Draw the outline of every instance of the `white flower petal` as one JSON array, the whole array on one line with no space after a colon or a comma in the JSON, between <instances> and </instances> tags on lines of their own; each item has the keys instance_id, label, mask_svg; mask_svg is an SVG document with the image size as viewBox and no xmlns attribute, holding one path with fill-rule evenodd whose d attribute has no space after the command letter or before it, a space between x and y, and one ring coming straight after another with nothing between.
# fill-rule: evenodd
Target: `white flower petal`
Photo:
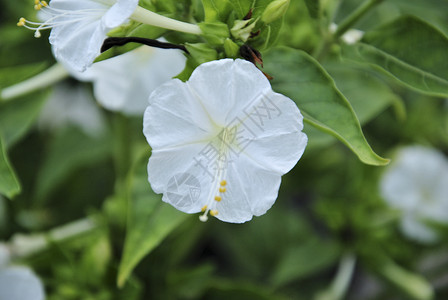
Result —
<instances>
[{"instance_id":1,"label":"white flower petal","mask_svg":"<svg viewBox=\"0 0 448 300\"><path fill-rule=\"evenodd\" d=\"M202 150L202 144L191 144L175 148L169 149L153 150L148 163L148 178L152 188L157 193L162 193L166 191L167 185L170 179L176 174L189 172L194 164L194 156ZM178 154L182 152L182 156Z\"/></svg>"},{"instance_id":2,"label":"white flower petal","mask_svg":"<svg viewBox=\"0 0 448 300\"><path fill-rule=\"evenodd\" d=\"M228 170L224 179L227 181L225 193L220 193L222 200L215 206L218 213L217 218L225 222L242 223L251 220L253 216L259 216L264 214L267 210L271 208L277 198L281 179L281 174L265 170L262 166L258 165L245 156L241 156L235 161L229 164Z\"/></svg>"},{"instance_id":3,"label":"white flower petal","mask_svg":"<svg viewBox=\"0 0 448 300\"><path fill-rule=\"evenodd\" d=\"M185 64L185 58L179 50L167 49L160 49L143 46L134 50L113 58L93 64L85 73L94 80L94 92L97 99L105 108L116 111L121 111L127 114L136 115L142 115L148 105L148 98L152 91L182 71Z\"/></svg>"},{"instance_id":4,"label":"white flower petal","mask_svg":"<svg viewBox=\"0 0 448 300\"><path fill-rule=\"evenodd\" d=\"M138 1L134 0L107 1L89 0L67 1L69 0L52 0L50 3L50 8L41 8L47 10L54 17L46 21L52 29L49 40L53 47L53 51L57 59L67 65L72 69L82 72L89 66L100 53L100 49L108 31L120 25L128 19L137 6Z\"/></svg>"},{"instance_id":5,"label":"white flower petal","mask_svg":"<svg viewBox=\"0 0 448 300\"><path fill-rule=\"evenodd\" d=\"M42 283L36 275L29 269L25 267L8 267L0 270L0 300L41 300L45 299L45 295Z\"/></svg>"},{"instance_id":6,"label":"white flower petal","mask_svg":"<svg viewBox=\"0 0 448 300\"><path fill-rule=\"evenodd\" d=\"M430 228L421 221L416 218L416 216L409 214L405 214L401 220L400 226L403 233L405 235L411 239L419 242L428 244L433 243L437 241L438 237L434 230Z\"/></svg>"},{"instance_id":7,"label":"white flower petal","mask_svg":"<svg viewBox=\"0 0 448 300\"><path fill-rule=\"evenodd\" d=\"M71 68L81 72L91 65L94 60L100 53L100 48L106 36L106 31L100 28L99 21L93 23L85 24L81 24L75 28L66 27L64 28L54 28L50 36L50 42L53 46L53 51L56 59L63 62Z\"/></svg>"},{"instance_id":8,"label":"white flower petal","mask_svg":"<svg viewBox=\"0 0 448 300\"><path fill-rule=\"evenodd\" d=\"M248 129L257 134L248 144L243 153L248 156L266 169L282 174L286 173L294 167L302 155L307 144L307 136L302 132L303 126L303 118L294 102L290 99L280 94L269 91L253 104L250 109L246 110L245 115L248 116L244 124ZM282 147L273 147L273 145L282 145Z\"/></svg>"},{"instance_id":9,"label":"white flower petal","mask_svg":"<svg viewBox=\"0 0 448 300\"><path fill-rule=\"evenodd\" d=\"M150 104L145 112L144 121L144 133L150 146L154 149L169 148L189 143L199 142L210 138L210 133L213 129L212 121L196 98L191 95L186 85L177 79L171 81L157 89L152 93L149 100Z\"/></svg>"},{"instance_id":10,"label":"white flower petal","mask_svg":"<svg viewBox=\"0 0 448 300\"><path fill-rule=\"evenodd\" d=\"M105 120L100 110L86 86L79 84L60 83L55 86L50 97L43 107L39 117L38 124L41 129L55 130L69 125L79 127L89 136L99 136L105 131Z\"/></svg>"},{"instance_id":11,"label":"white flower petal","mask_svg":"<svg viewBox=\"0 0 448 300\"><path fill-rule=\"evenodd\" d=\"M245 108L257 97L271 89L270 83L260 70L257 69L252 63L239 59L236 60L226 59L210 62L201 65L195 69L187 83L191 88L215 122L221 126L227 125Z\"/></svg>"},{"instance_id":12,"label":"white flower petal","mask_svg":"<svg viewBox=\"0 0 448 300\"><path fill-rule=\"evenodd\" d=\"M105 27L109 30L119 26L125 22L132 14L135 10L138 4L138 0L118 0L107 12L103 17L102 21Z\"/></svg>"}]
</instances>

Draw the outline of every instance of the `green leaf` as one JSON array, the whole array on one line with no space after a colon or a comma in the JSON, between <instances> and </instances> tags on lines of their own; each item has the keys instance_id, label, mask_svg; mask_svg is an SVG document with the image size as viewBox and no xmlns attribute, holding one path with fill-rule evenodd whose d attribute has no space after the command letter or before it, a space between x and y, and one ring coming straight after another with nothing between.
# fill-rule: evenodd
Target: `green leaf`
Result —
<instances>
[{"instance_id":1,"label":"green leaf","mask_svg":"<svg viewBox=\"0 0 448 300\"><path fill-rule=\"evenodd\" d=\"M5 103L0 103L0 134L2 134L6 148L10 148L14 144L24 135L25 135L34 123L39 114L48 94L48 91L38 91L30 95L24 96Z\"/></svg>"},{"instance_id":2,"label":"green leaf","mask_svg":"<svg viewBox=\"0 0 448 300\"><path fill-rule=\"evenodd\" d=\"M397 19L366 34L360 43L350 46L346 45L343 49L344 57L356 61L373 65L383 71L387 74L392 76L411 89L430 95L435 96L448 97L448 38L436 28L421 20L411 16L405 16Z\"/></svg>"},{"instance_id":3,"label":"green leaf","mask_svg":"<svg viewBox=\"0 0 448 300\"><path fill-rule=\"evenodd\" d=\"M28 78L45 70L47 66L47 63L32 63L34 64L29 64L18 66L2 68L0 70L0 90L19 82L20 82Z\"/></svg>"},{"instance_id":4,"label":"green leaf","mask_svg":"<svg viewBox=\"0 0 448 300\"><path fill-rule=\"evenodd\" d=\"M111 156L112 140L108 134L97 138L89 137L79 129L74 127L69 127L56 135L49 145L45 159L42 166L39 170L36 187L36 199L41 203L74 172L79 169L99 162L108 158Z\"/></svg>"},{"instance_id":5,"label":"green leaf","mask_svg":"<svg viewBox=\"0 0 448 300\"><path fill-rule=\"evenodd\" d=\"M305 3L307 8L309 12L309 15L314 19L318 18L319 14L319 10L320 4L319 0L305 0Z\"/></svg>"},{"instance_id":6,"label":"green leaf","mask_svg":"<svg viewBox=\"0 0 448 300\"><path fill-rule=\"evenodd\" d=\"M200 27L203 34L203 37L207 40L209 44L214 45L223 45L225 40L225 39L229 38L230 35L228 26L224 23L214 21L216 22L203 22L198 24L199 28Z\"/></svg>"},{"instance_id":7,"label":"green leaf","mask_svg":"<svg viewBox=\"0 0 448 300\"><path fill-rule=\"evenodd\" d=\"M279 34L283 24L283 18L281 18L269 24L265 25L261 28L261 33L250 41L251 46L261 51L269 49L270 47L274 45L277 40Z\"/></svg>"},{"instance_id":8,"label":"green leaf","mask_svg":"<svg viewBox=\"0 0 448 300\"><path fill-rule=\"evenodd\" d=\"M285 285L293 281L308 277L333 265L336 264L340 255L340 249L336 244L328 242L324 242L317 240L311 240L304 244L293 248L289 248L287 253L283 255L276 269L272 275L271 282L277 287Z\"/></svg>"},{"instance_id":9,"label":"green leaf","mask_svg":"<svg viewBox=\"0 0 448 300\"><path fill-rule=\"evenodd\" d=\"M151 189L147 179L146 160L146 154L144 159L138 160L129 177L129 192L130 198L128 212L128 224L123 256L119 266L118 277L118 285L123 286L132 271L141 260L154 249L178 226L187 219L188 215L180 212L175 209L161 200L161 196L154 193Z\"/></svg>"},{"instance_id":10,"label":"green leaf","mask_svg":"<svg viewBox=\"0 0 448 300\"><path fill-rule=\"evenodd\" d=\"M120 27L109 33L109 36L118 37L139 37L152 39L156 39L163 35L166 30L158 27L142 24L131 23L128 27ZM132 50L142 45L138 43L129 43L123 46L115 46L100 54L94 61L97 62L104 60L123 54Z\"/></svg>"},{"instance_id":11,"label":"green leaf","mask_svg":"<svg viewBox=\"0 0 448 300\"><path fill-rule=\"evenodd\" d=\"M239 19L243 19L249 12L254 2L258 1L256 0L232 0L234 1L230 1L236 14L238 20Z\"/></svg>"},{"instance_id":12,"label":"green leaf","mask_svg":"<svg viewBox=\"0 0 448 300\"><path fill-rule=\"evenodd\" d=\"M325 67L334 80L337 87L346 97L352 106L358 118L361 125L366 124L377 116L387 108L392 105L397 108L403 105L401 100L374 72L345 63L344 64L332 62L331 64L326 64ZM311 126L305 126L304 131L308 135L309 141L307 148L318 148L325 147L337 140L333 137Z\"/></svg>"},{"instance_id":13,"label":"green leaf","mask_svg":"<svg viewBox=\"0 0 448 300\"><path fill-rule=\"evenodd\" d=\"M383 165L387 164L389 160L380 157L371 149L363 134L358 120L349 102L336 87L334 81L326 71L321 67L317 61L303 51L283 47L275 49L267 53L264 57L266 72L274 77L272 81L272 85L275 90L289 97L294 100L303 114L306 122L323 131L336 137L354 152L362 162L372 165Z\"/></svg>"},{"instance_id":14,"label":"green leaf","mask_svg":"<svg viewBox=\"0 0 448 300\"><path fill-rule=\"evenodd\" d=\"M36 119L45 101L48 94L48 90L40 90L24 96L16 98L11 101L2 102L0 98L0 133L3 137L5 146L8 149L24 135L29 130ZM41 72L45 69L47 63L37 63L21 66L4 68L0 69L0 89L13 85Z\"/></svg>"},{"instance_id":15,"label":"green leaf","mask_svg":"<svg viewBox=\"0 0 448 300\"><path fill-rule=\"evenodd\" d=\"M349 64L338 64L334 63L330 65L325 65L325 68L333 78L337 87L346 97L352 106L359 120L360 124L365 124L377 116L388 107L397 103L401 102L400 97L393 92L375 73L365 69L348 65Z\"/></svg>"},{"instance_id":16,"label":"green leaf","mask_svg":"<svg viewBox=\"0 0 448 300\"><path fill-rule=\"evenodd\" d=\"M202 4L204 9L205 15L205 22L209 22L218 21L226 22L229 15L232 10L232 5L230 1L226 0L202 0Z\"/></svg>"},{"instance_id":17,"label":"green leaf","mask_svg":"<svg viewBox=\"0 0 448 300\"><path fill-rule=\"evenodd\" d=\"M9 198L12 198L20 192L21 188L16 176L8 160L5 147L0 135L0 194L4 195Z\"/></svg>"}]
</instances>

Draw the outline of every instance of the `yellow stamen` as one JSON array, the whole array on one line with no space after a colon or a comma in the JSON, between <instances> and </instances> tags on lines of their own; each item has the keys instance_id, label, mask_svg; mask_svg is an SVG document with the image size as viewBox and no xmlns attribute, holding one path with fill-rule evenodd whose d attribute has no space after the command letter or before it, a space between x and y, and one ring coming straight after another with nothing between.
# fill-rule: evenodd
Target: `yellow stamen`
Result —
<instances>
[{"instance_id":1,"label":"yellow stamen","mask_svg":"<svg viewBox=\"0 0 448 300\"><path fill-rule=\"evenodd\" d=\"M222 193L226 192L226 188L224 187L220 187L219 190L220 193Z\"/></svg>"},{"instance_id":2,"label":"yellow stamen","mask_svg":"<svg viewBox=\"0 0 448 300\"><path fill-rule=\"evenodd\" d=\"M34 5L34 9L36 10L40 10L42 7L42 6L39 2L39 4Z\"/></svg>"},{"instance_id":3,"label":"yellow stamen","mask_svg":"<svg viewBox=\"0 0 448 300\"><path fill-rule=\"evenodd\" d=\"M220 196L215 196L214 199L215 201L220 202L222 199L222 197Z\"/></svg>"},{"instance_id":4,"label":"yellow stamen","mask_svg":"<svg viewBox=\"0 0 448 300\"><path fill-rule=\"evenodd\" d=\"M35 5L39 4L40 1L38 0L36 0L34 1Z\"/></svg>"},{"instance_id":5,"label":"yellow stamen","mask_svg":"<svg viewBox=\"0 0 448 300\"><path fill-rule=\"evenodd\" d=\"M221 186L226 186L227 183L226 180L222 180L220 183Z\"/></svg>"},{"instance_id":6,"label":"yellow stamen","mask_svg":"<svg viewBox=\"0 0 448 300\"><path fill-rule=\"evenodd\" d=\"M201 212L205 212L207 209L207 205L205 205L201 208Z\"/></svg>"},{"instance_id":7,"label":"yellow stamen","mask_svg":"<svg viewBox=\"0 0 448 300\"><path fill-rule=\"evenodd\" d=\"M48 5L49 4L45 1L42 1L40 2L42 6L47 7Z\"/></svg>"},{"instance_id":8,"label":"yellow stamen","mask_svg":"<svg viewBox=\"0 0 448 300\"><path fill-rule=\"evenodd\" d=\"M19 23L18 21L17 26L24 26L26 21L26 19L22 17L19 19Z\"/></svg>"},{"instance_id":9,"label":"yellow stamen","mask_svg":"<svg viewBox=\"0 0 448 300\"><path fill-rule=\"evenodd\" d=\"M211 210L210 213L211 216L215 216L218 215L218 211L216 210Z\"/></svg>"}]
</instances>

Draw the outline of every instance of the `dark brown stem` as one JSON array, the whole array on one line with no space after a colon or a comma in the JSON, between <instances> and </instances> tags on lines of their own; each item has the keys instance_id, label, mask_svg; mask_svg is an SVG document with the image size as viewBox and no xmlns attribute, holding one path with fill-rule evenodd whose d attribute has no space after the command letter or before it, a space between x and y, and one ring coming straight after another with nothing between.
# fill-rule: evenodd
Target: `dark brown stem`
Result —
<instances>
[{"instance_id":1,"label":"dark brown stem","mask_svg":"<svg viewBox=\"0 0 448 300\"><path fill-rule=\"evenodd\" d=\"M110 37L105 39L101 48L101 52L107 51L109 49L115 46L122 46L126 44L131 42L138 43L153 47L165 49L179 49L187 53L189 53L187 49L182 45L178 45L166 42L162 42L157 40L137 37Z\"/></svg>"}]
</instances>

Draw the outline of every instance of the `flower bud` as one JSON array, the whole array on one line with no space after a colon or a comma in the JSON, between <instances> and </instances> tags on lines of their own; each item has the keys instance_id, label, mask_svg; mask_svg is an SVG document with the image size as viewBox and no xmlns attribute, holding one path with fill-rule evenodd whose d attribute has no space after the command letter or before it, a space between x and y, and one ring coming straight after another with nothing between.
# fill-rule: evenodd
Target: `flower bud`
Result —
<instances>
[{"instance_id":1,"label":"flower bud","mask_svg":"<svg viewBox=\"0 0 448 300\"><path fill-rule=\"evenodd\" d=\"M289 6L290 0L275 0L268 5L262 15L261 20L266 24L273 22L281 18L286 12Z\"/></svg>"}]
</instances>

